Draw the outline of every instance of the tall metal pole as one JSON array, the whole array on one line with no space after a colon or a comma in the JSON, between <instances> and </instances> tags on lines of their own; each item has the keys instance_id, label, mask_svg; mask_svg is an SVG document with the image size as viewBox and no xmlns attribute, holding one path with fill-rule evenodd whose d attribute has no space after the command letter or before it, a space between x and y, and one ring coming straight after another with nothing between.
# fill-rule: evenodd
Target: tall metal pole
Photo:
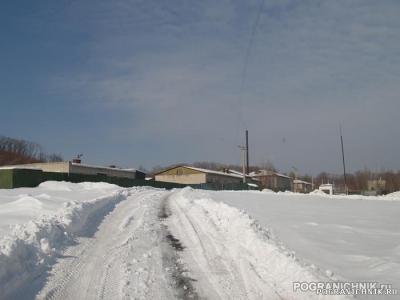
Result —
<instances>
[{"instance_id":1,"label":"tall metal pole","mask_svg":"<svg viewBox=\"0 0 400 300\"><path fill-rule=\"evenodd\" d=\"M340 133L341 139L342 155L343 162L344 174L344 182L345 194L347 194L346 176L345 165L344 151L343 142L343 141L341 129L341 123L340 125Z\"/></svg>"},{"instance_id":2,"label":"tall metal pole","mask_svg":"<svg viewBox=\"0 0 400 300\"><path fill-rule=\"evenodd\" d=\"M248 130L246 130L246 149L247 153L246 154L247 158L247 162L246 167L247 165L246 174L249 174L249 152L248 137Z\"/></svg>"}]
</instances>

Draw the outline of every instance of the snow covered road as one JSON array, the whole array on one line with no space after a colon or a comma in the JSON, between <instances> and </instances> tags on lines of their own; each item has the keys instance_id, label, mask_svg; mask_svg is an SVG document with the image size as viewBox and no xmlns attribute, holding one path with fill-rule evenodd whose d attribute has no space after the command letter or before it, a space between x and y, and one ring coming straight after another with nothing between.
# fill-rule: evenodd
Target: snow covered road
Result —
<instances>
[{"instance_id":1,"label":"snow covered road","mask_svg":"<svg viewBox=\"0 0 400 300\"><path fill-rule=\"evenodd\" d=\"M170 246L167 230L161 228L159 204L164 201L169 192L150 189L136 192L117 204L114 209L111 205L108 210L99 210L88 219L85 226L74 239L74 244L67 247L62 252L49 274L42 274L21 290L7 295L8 299L173 299L182 294L195 296L193 289L188 290L189 283L182 285L174 278L177 268L174 248Z\"/></svg>"},{"instance_id":2,"label":"snow covered road","mask_svg":"<svg viewBox=\"0 0 400 300\"><path fill-rule=\"evenodd\" d=\"M42 290L38 294L36 299L113 299L152 298L167 299L172 293L170 286L162 276L163 272L161 256L158 245L160 239L157 235L156 200L163 196L166 192L156 192L149 190L132 195L117 205L114 210L104 217L97 229L98 220L103 216L94 216L85 229L76 239L77 245L67 248L51 272L51 274ZM135 285L131 289L129 280L134 281ZM149 289L147 286L153 284L154 288ZM33 293L28 291L28 295Z\"/></svg>"},{"instance_id":3,"label":"snow covered road","mask_svg":"<svg viewBox=\"0 0 400 300\"><path fill-rule=\"evenodd\" d=\"M284 245L276 240L271 232L264 229L244 211L206 197L206 193L188 188L170 191L143 187L126 189L112 187L107 194L97 198L84 200L80 190L81 201L64 203L59 211L49 217L39 217L35 220L15 228L12 234L5 238L0 245L0 299L345 299L353 297L317 295L314 291L293 291L293 282L331 282L332 278L319 268L302 262Z\"/></svg>"}]
</instances>

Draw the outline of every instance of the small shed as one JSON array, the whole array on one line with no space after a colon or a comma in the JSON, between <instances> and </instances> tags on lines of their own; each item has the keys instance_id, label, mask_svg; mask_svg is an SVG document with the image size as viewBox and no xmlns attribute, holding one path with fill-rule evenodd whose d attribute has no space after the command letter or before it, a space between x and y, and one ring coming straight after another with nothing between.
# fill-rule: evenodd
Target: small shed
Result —
<instances>
[{"instance_id":1,"label":"small shed","mask_svg":"<svg viewBox=\"0 0 400 300\"><path fill-rule=\"evenodd\" d=\"M306 193L311 192L312 190L312 184L308 182L300 180L293 180L293 189L295 192Z\"/></svg>"},{"instance_id":2,"label":"small shed","mask_svg":"<svg viewBox=\"0 0 400 300\"><path fill-rule=\"evenodd\" d=\"M334 184L322 184L319 186L319 190L327 194L331 195L336 194L336 188Z\"/></svg>"}]
</instances>

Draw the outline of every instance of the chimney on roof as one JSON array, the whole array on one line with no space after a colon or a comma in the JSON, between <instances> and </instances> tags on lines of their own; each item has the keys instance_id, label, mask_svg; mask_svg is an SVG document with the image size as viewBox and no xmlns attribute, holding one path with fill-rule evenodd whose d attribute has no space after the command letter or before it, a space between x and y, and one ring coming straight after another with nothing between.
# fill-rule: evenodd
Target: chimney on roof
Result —
<instances>
[{"instance_id":1,"label":"chimney on roof","mask_svg":"<svg viewBox=\"0 0 400 300\"><path fill-rule=\"evenodd\" d=\"M82 163L81 162L81 159L80 159L83 154L79 154L78 156L77 154L77 158L73 159L73 163L78 164Z\"/></svg>"}]
</instances>

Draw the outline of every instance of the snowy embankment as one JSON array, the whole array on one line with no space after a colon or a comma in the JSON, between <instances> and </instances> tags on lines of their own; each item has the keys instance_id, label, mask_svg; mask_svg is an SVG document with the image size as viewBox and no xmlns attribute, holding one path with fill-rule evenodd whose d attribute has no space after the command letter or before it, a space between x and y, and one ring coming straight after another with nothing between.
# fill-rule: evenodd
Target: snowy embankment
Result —
<instances>
[{"instance_id":1,"label":"snowy embankment","mask_svg":"<svg viewBox=\"0 0 400 300\"><path fill-rule=\"evenodd\" d=\"M237 299L347 299L343 296L329 296L317 295L314 290L306 292L293 290L293 282L332 282L331 271L323 271L313 265L309 266L305 264L283 245L272 237L269 231L264 229L244 211L213 200L204 193L189 188L185 188L171 196L169 205L172 212L169 222L172 231L182 240L189 251L184 251L183 255L188 265L192 265L194 274L204 273L203 277L198 279L197 288L210 298ZM193 265L197 265L197 271Z\"/></svg>"},{"instance_id":2,"label":"snowy embankment","mask_svg":"<svg viewBox=\"0 0 400 300\"><path fill-rule=\"evenodd\" d=\"M73 240L74 236L84 228L88 219L98 217L102 212L106 213L110 211L112 207L132 193L143 188L136 189L119 189L110 193L109 195L100 197L95 199L81 202L70 202L64 203L58 212L49 216L43 216L22 225L16 225L12 232L0 240L0 286L3 296L22 287L26 283L31 281L45 271L49 266L55 262L58 251ZM58 184L59 189L67 185Z\"/></svg>"},{"instance_id":3,"label":"snowy embankment","mask_svg":"<svg viewBox=\"0 0 400 300\"><path fill-rule=\"evenodd\" d=\"M121 189L121 187L112 184L104 183L93 183L89 182L77 183L63 182L47 181L34 188L21 188L0 190L0 240L5 235L11 232L15 225L26 223L45 214L47 215L54 214L57 210L61 208L64 203L71 201L80 202L101 197Z\"/></svg>"}]
</instances>

